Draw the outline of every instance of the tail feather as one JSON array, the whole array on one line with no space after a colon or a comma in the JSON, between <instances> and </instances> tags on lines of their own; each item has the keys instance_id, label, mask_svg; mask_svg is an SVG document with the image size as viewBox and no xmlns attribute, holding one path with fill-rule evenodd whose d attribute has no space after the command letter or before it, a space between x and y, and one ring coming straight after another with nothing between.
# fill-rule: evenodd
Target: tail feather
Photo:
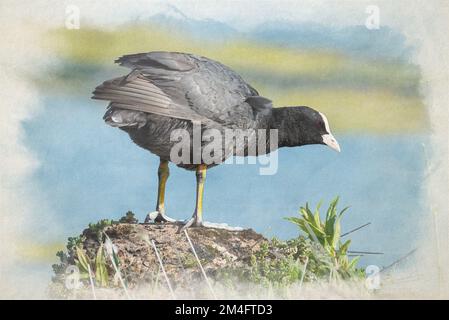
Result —
<instances>
[{"instance_id":1,"label":"tail feather","mask_svg":"<svg viewBox=\"0 0 449 320\"><path fill-rule=\"evenodd\" d=\"M112 102L108 107L108 108L104 116L103 115L103 120L109 125L113 127L135 127L140 128L146 125L146 116L143 112L124 109L118 108Z\"/></svg>"}]
</instances>

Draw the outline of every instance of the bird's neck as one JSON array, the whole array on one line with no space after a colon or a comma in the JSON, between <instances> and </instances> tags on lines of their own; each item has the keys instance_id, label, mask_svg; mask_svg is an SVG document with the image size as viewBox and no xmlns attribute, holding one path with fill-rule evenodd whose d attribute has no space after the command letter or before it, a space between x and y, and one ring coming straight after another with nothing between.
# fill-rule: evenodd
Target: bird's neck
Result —
<instances>
[{"instance_id":1,"label":"bird's neck","mask_svg":"<svg viewBox=\"0 0 449 320\"><path fill-rule=\"evenodd\" d=\"M278 147L288 147L299 146L303 145L308 144L306 140L301 137L307 138L301 133L300 117L298 118L299 109L298 111L296 107L279 107L273 109L272 115L270 123L270 129L278 129Z\"/></svg>"}]
</instances>

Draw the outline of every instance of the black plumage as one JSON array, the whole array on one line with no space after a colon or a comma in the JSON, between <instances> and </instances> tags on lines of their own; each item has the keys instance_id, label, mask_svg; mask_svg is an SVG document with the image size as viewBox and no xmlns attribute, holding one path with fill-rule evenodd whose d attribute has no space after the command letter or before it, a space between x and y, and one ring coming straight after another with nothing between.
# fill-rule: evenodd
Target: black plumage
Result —
<instances>
[{"instance_id":1,"label":"black plumage","mask_svg":"<svg viewBox=\"0 0 449 320\"><path fill-rule=\"evenodd\" d=\"M132 70L128 75L107 81L95 89L93 98L110 101L104 120L111 126L118 127L127 132L136 144L159 156L162 162L170 161L170 152L175 142L170 141L170 133L176 129L184 129L192 135L193 123L200 123L202 132L213 128L224 134L225 129L235 130L256 129L277 129L279 137L278 147L291 147L312 144L326 144L339 151L338 144L331 134L326 117L321 113L307 106L274 108L270 100L260 96L256 89L249 85L235 72L221 63L197 55L173 52L151 52L123 56L115 61ZM248 144L256 143L256 130L254 135L235 147L223 144L222 160L236 154L250 155ZM198 171L198 164L186 163L177 163L181 167ZM203 162L203 169L215 165ZM269 146L269 133L266 144ZM204 141L201 146L206 146Z\"/></svg>"}]
</instances>

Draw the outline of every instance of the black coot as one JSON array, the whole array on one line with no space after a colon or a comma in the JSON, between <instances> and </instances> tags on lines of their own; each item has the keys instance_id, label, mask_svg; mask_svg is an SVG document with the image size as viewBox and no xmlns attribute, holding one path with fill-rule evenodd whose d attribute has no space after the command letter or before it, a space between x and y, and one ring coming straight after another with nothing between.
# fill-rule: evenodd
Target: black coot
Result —
<instances>
[{"instance_id":1,"label":"black coot","mask_svg":"<svg viewBox=\"0 0 449 320\"><path fill-rule=\"evenodd\" d=\"M156 211L147 217L147 221L153 219L157 222L174 220L165 215L164 204L165 185L169 174L168 162L173 160L170 154L178 140L171 139L171 134L181 129L188 134L190 155L187 161L182 162L176 161L178 166L191 170L196 170L197 182L197 191L195 211L192 218L183 227L202 226L202 208L203 186L207 168L220 163L227 158L234 155L255 155L272 151L279 147L291 147L312 144L324 144L340 152L339 145L331 133L327 119L323 114L311 108L302 106L273 108L271 101L261 96L234 71L220 63L204 57L191 54L172 52L150 52L123 56L115 61L121 65L133 69L128 75L106 81L95 89L93 98L110 101L104 120L110 125L126 131L135 143L160 157L158 198ZM214 163L205 161L202 155L207 143L214 139L205 137L196 149L193 143L194 128L199 128L200 133L207 136L208 132L221 133L224 138L226 130L232 130L237 138L244 131L247 137L243 139L224 139L220 144L222 150L214 156ZM277 129L278 137L277 146L271 141L269 131L262 137L259 129ZM265 148L257 148L254 144L264 138Z\"/></svg>"}]
</instances>

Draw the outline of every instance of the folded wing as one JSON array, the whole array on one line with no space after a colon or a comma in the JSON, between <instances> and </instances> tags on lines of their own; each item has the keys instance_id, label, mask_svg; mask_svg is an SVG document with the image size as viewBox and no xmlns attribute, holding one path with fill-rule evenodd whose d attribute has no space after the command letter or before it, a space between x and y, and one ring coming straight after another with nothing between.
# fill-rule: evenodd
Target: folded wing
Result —
<instances>
[{"instance_id":1,"label":"folded wing","mask_svg":"<svg viewBox=\"0 0 449 320\"><path fill-rule=\"evenodd\" d=\"M132 72L127 76L107 81L95 89L93 98L112 101L114 105L125 109L136 110L170 117L198 121L212 121L226 125L241 124L245 120L249 121L255 118L261 108L254 108L254 103L250 104L246 102L249 97L258 97L258 92L248 84L234 71L220 63L207 58L190 54L171 52L152 52L139 54L125 55L115 61L121 65L131 68ZM271 103L264 106L271 108ZM265 113L267 108L263 108Z\"/></svg>"}]
</instances>

